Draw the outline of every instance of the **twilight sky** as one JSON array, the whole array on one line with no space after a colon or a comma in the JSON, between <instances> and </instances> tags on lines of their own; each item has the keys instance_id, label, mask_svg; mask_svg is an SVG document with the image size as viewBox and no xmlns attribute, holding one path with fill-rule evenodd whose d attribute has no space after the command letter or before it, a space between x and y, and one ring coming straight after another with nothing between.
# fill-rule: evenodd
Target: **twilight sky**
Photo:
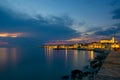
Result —
<instances>
[{"instance_id":1,"label":"twilight sky","mask_svg":"<svg viewBox=\"0 0 120 80\"><path fill-rule=\"evenodd\" d=\"M51 39L49 40L58 39L66 39L78 37L83 37L105 36L103 37L108 36L114 35L119 38L120 38L120 0L0 0L0 34L2 34L7 33L11 35L14 34L22 34L18 36L20 36L37 38L46 39Z\"/></svg>"}]
</instances>

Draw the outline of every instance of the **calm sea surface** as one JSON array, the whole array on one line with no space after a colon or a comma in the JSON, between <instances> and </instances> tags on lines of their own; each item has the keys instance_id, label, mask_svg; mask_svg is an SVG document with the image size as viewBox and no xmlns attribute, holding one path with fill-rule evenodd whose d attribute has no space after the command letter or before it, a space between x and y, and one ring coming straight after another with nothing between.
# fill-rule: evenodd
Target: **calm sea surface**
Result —
<instances>
[{"instance_id":1,"label":"calm sea surface","mask_svg":"<svg viewBox=\"0 0 120 80\"><path fill-rule=\"evenodd\" d=\"M83 67L89 64L89 60L94 58L97 54L92 51L88 51L72 50L57 50L47 49L43 49L39 47L10 47L12 48L1 47L0 50L0 80L61 80L61 76L68 75L70 75L71 71L75 69L83 69Z\"/></svg>"}]
</instances>

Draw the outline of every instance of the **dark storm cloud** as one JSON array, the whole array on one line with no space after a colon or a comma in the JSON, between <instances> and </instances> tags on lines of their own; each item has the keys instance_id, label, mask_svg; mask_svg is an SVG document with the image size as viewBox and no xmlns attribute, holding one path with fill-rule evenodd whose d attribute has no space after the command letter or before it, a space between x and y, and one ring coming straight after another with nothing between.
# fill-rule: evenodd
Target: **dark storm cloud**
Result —
<instances>
[{"instance_id":1,"label":"dark storm cloud","mask_svg":"<svg viewBox=\"0 0 120 80\"><path fill-rule=\"evenodd\" d=\"M72 26L73 20L68 16L64 16L60 17L52 16L48 18L45 18L41 16L36 16L36 19L30 18L23 18L22 16L22 18L9 11L8 13L8 11L1 8L0 9L0 32L24 32L31 33L33 37L41 38L58 39L58 38L60 39L74 36L78 36L79 35L74 32L77 32L70 28L71 24Z\"/></svg>"},{"instance_id":2,"label":"dark storm cloud","mask_svg":"<svg viewBox=\"0 0 120 80\"><path fill-rule=\"evenodd\" d=\"M112 15L112 19L120 19L120 0L115 0L111 2L112 6L115 7L117 7L112 11L113 17Z\"/></svg>"},{"instance_id":3,"label":"dark storm cloud","mask_svg":"<svg viewBox=\"0 0 120 80\"><path fill-rule=\"evenodd\" d=\"M120 33L120 23L116 23L112 25L110 25L112 26L107 29L103 30L102 29L98 31L95 32L96 35L107 35L105 36L115 35ZM115 20L119 20L120 18L120 7L112 11L112 16L113 14L112 19ZM115 5L120 2L117 1L119 0L115 0L118 2L115 2L114 6ZM120 37L119 35L118 37Z\"/></svg>"},{"instance_id":4,"label":"dark storm cloud","mask_svg":"<svg viewBox=\"0 0 120 80\"><path fill-rule=\"evenodd\" d=\"M104 29L99 30L95 32L95 35L105 35L105 36L118 35L120 32L120 23L115 23L117 24L110 25L112 26L108 28L104 30ZM115 11L114 9L113 18L112 16L113 20L117 20L120 19L120 10L119 12L120 8L119 10L117 8ZM120 35L118 36L116 37L120 37Z\"/></svg>"},{"instance_id":5,"label":"dark storm cloud","mask_svg":"<svg viewBox=\"0 0 120 80\"><path fill-rule=\"evenodd\" d=\"M119 4L120 0L114 0L109 4L112 6L120 5Z\"/></svg>"},{"instance_id":6,"label":"dark storm cloud","mask_svg":"<svg viewBox=\"0 0 120 80\"><path fill-rule=\"evenodd\" d=\"M96 35L104 35L108 36L116 34L120 32L120 26L116 26L108 29L95 32Z\"/></svg>"},{"instance_id":7,"label":"dark storm cloud","mask_svg":"<svg viewBox=\"0 0 120 80\"><path fill-rule=\"evenodd\" d=\"M120 19L120 8L117 8L119 9L115 9L113 12L113 16L112 19Z\"/></svg>"},{"instance_id":8,"label":"dark storm cloud","mask_svg":"<svg viewBox=\"0 0 120 80\"><path fill-rule=\"evenodd\" d=\"M118 22L116 23L115 23L108 28L104 30L104 29L99 30L95 32L95 35L106 35L104 36L116 35L120 33L120 23ZM120 0L114 0L111 4L112 6L116 6L117 8L112 11L112 19L114 20L118 20L119 22L120 18ZM120 37L120 36L116 36L119 37Z\"/></svg>"}]
</instances>

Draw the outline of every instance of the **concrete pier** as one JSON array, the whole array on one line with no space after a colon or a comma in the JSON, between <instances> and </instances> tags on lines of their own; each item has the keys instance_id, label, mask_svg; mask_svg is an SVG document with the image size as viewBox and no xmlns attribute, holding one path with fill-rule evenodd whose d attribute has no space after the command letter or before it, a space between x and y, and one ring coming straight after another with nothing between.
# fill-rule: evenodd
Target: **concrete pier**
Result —
<instances>
[{"instance_id":1,"label":"concrete pier","mask_svg":"<svg viewBox=\"0 0 120 80\"><path fill-rule=\"evenodd\" d=\"M118 52L114 52L114 51L110 53L107 57L100 70L96 76L94 80L120 80L120 53Z\"/></svg>"}]
</instances>

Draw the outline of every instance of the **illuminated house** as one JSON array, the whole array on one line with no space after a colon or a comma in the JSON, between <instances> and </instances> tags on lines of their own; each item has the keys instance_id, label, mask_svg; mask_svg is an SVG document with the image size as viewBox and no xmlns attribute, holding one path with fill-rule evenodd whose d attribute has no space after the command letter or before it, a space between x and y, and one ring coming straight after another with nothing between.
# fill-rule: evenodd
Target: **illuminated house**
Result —
<instances>
[{"instance_id":1,"label":"illuminated house","mask_svg":"<svg viewBox=\"0 0 120 80\"><path fill-rule=\"evenodd\" d=\"M115 43L111 45L111 48L117 48L115 49L120 48L120 44L116 43Z\"/></svg>"},{"instance_id":2,"label":"illuminated house","mask_svg":"<svg viewBox=\"0 0 120 80\"><path fill-rule=\"evenodd\" d=\"M89 43L88 48L94 49L95 48L105 48L105 45L102 44L97 42L95 42L90 44Z\"/></svg>"},{"instance_id":3,"label":"illuminated house","mask_svg":"<svg viewBox=\"0 0 120 80\"><path fill-rule=\"evenodd\" d=\"M111 43L109 44L115 43L114 35L113 37L112 35L112 39L109 40L105 39L100 40L100 43Z\"/></svg>"},{"instance_id":4,"label":"illuminated house","mask_svg":"<svg viewBox=\"0 0 120 80\"><path fill-rule=\"evenodd\" d=\"M78 44L76 42L72 41L68 41L60 40L61 41L57 41L49 42L44 44L44 48L48 48L59 49L74 49L78 48Z\"/></svg>"}]
</instances>

